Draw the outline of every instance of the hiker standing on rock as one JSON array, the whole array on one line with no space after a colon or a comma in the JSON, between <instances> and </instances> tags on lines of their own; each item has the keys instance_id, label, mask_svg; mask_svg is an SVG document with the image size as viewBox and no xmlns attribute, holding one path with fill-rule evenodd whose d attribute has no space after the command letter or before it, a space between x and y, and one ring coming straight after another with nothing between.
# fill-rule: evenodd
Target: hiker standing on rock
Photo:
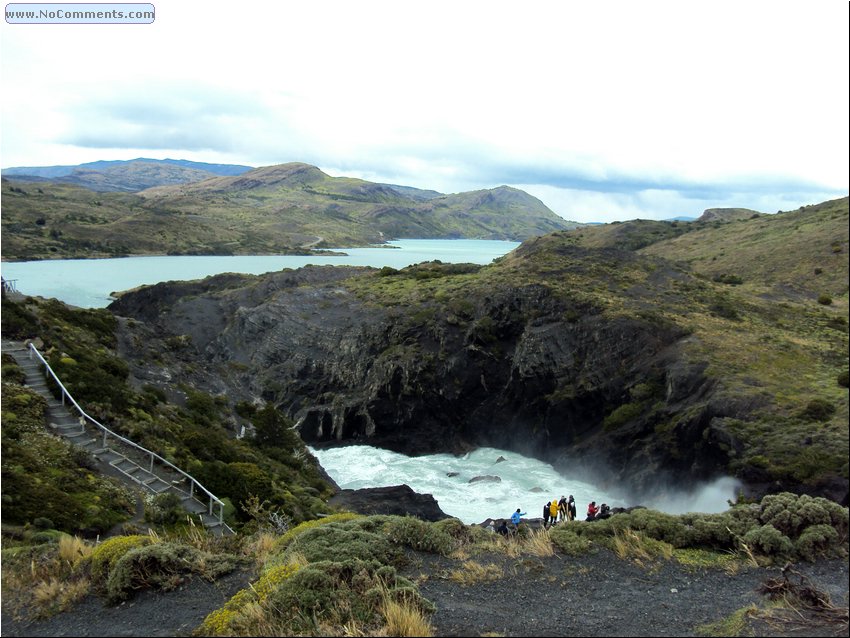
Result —
<instances>
[{"instance_id":1,"label":"hiker standing on rock","mask_svg":"<svg viewBox=\"0 0 850 638\"><path fill-rule=\"evenodd\" d=\"M511 517L511 521L514 527L514 532L518 531L518 527L521 521L521 517L526 515L526 513L522 513L519 507Z\"/></svg>"},{"instance_id":2,"label":"hiker standing on rock","mask_svg":"<svg viewBox=\"0 0 850 638\"><path fill-rule=\"evenodd\" d=\"M549 514L551 521L551 525L554 526L557 522L558 515L559 509L559 505L557 500L553 498L550 503L550 507Z\"/></svg>"},{"instance_id":3,"label":"hiker standing on rock","mask_svg":"<svg viewBox=\"0 0 850 638\"><path fill-rule=\"evenodd\" d=\"M573 495L570 495L568 501L568 520L573 521L571 520L576 520L577 516L576 506L575 501Z\"/></svg>"},{"instance_id":4,"label":"hiker standing on rock","mask_svg":"<svg viewBox=\"0 0 850 638\"><path fill-rule=\"evenodd\" d=\"M568 503L565 496L562 496L558 503L559 518L560 522L568 520Z\"/></svg>"},{"instance_id":5,"label":"hiker standing on rock","mask_svg":"<svg viewBox=\"0 0 850 638\"><path fill-rule=\"evenodd\" d=\"M543 525L544 529L548 527L549 520L550 516L550 502L548 502L544 505L543 512Z\"/></svg>"}]
</instances>

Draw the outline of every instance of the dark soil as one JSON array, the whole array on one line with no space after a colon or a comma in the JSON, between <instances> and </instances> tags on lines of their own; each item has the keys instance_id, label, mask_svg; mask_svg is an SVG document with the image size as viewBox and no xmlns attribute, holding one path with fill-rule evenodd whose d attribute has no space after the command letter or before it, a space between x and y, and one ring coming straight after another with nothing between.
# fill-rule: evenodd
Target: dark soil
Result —
<instances>
[{"instance_id":1,"label":"dark soil","mask_svg":"<svg viewBox=\"0 0 850 638\"><path fill-rule=\"evenodd\" d=\"M645 567L617 558L607 550L575 558L559 556L545 558L490 555L470 557L481 565L496 564L503 575L500 580L465 586L450 578L451 571L461 569L463 562L429 554L413 553L401 572L418 583L423 595L438 607L431 621L437 636L478 636L489 633L507 636L696 636L701 625L719 621L753 603L764 609L770 601L757 590L768 579L782 578L780 567L743 569L733 576L716 569L691 571L674 561L662 561ZM211 584L195 577L173 592L142 592L126 603L112 607L92 595L70 610L47 619L28 622L16 621L3 613L2 636L187 636L213 610L218 608L253 578L249 572L240 570ZM843 607L843 621L830 614L814 614L801 607L782 620L776 612L761 619L750 619L744 634L760 636L847 636L848 564L846 559L797 564L793 568L810 579L813 585L828 594L835 607Z\"/></svg>"}]
</instances>

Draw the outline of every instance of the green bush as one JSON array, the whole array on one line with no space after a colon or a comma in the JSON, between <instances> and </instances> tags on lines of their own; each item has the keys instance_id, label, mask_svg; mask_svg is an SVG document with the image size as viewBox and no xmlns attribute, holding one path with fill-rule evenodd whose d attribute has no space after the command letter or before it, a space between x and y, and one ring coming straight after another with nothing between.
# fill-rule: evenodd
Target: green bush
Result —
<instances>
[{"instance_id":1,"label":"green bush","mask_svg":"<svg viewBox=\"0 0 850 638\"><path fill-rule=\"evenodd\" d=\"M443 532L453 539L457 545L464 545L474 542L477 538L481 538L480 532L486 531L475 525L468 525L456 518L446 518L431 524L433 528L439 532Z\"/></svg>"},{"instance_id":2,"label":"green bush","mask_svg":"<svg viewBox=\"0 0 850 638\"><path fill-rule=\"evenodd\" d=\"M847 388L850 383L850 371L845 370L839 374L837 378L837 382L839 386Z\"/></svg>"},{"instance_id":3,"label":"green bush","mask_svg":"<svg viewBox=\"0 0 850 638\"><path fill-rule=\"evenodd\" d=\"M615 429L641 416L644 409L644 402L633 402L621 405L612 411L603 421L603 428L607 431Z\"/></svg>"},{"instance_id":4,"label":"green bush","mask_svg":"<svg viewBox=\"0 0 850 638\"><path fill-rule=\"evenodd\" d=\"M578 527L573 525L559 525L549 529L550 538L557 549L571 556L577 556L588 553L591 549L592 545L590 541L578 535L573 528Z\"/></svg>"},{"instance_id":5,"label":"green bush","mask_svg":"<svg viewBox=\"0 0 850 638\"><path fill-rule=\"evenodd\" d=\"M119 536L107 539L95 547L91 555L91 571L93 578L97 581L105 581L118 560L131 550L150 544L152 541L151 537L142 535L131 535L129 536Z\"/></svg>"},{"instance_id":6,"label":"green bush","mask_svg":"<svg viewBox=\"0 0 850 638\"><path fill-rule=\"evenodd\" d=\"M361 515L347 512L336 514L303 522L296 526L290 529L280 537L276 543L276 547L278 551L285 550L289 545L293 541L307 530L333 523L343 522L361 518Z\"/></svg>"},{"instance_id":7,"label":"green bush","mask_svg":"<svg viewBox=\"0 0 850 638\"><path fill-rule=\"evenodd\" d=\"M805 560L812 561L821 556L828 556L834 554L836 550L840 545L839 535L835 528L830 525L814 525L807 528L800 536L795 543L795 547L797 554Z\"/></svg>"},{"instance_id":8,"label":"green bush","mask_svg":"<svg viewBox=\"0 0 850 638\"><path fill-rule=\"evenodd\" d=\"M753 551L768 556L787 556L793 553L794 546L790 539L770 524L752 529L744 535L743 542Z\"/></svg>"},{"instance_id":9,"label":"green bush","mask_svg":"<svg viewBox=\"0 0 850 638\"><path fill-rule=\"evenodd\" d=\"M397 574L395 569L375 561L346 560L342 561L324 561L302 568L281 583L268 594L268 604L264 607L285 624L288 630L297 635L308 634L315 632L314 620L341 627L354 621L364 624L380 623L382 602L387 598L413 603L423 613L433 613L435 607L420 595L413 583Z\"/></svg>"},{"instance_id":10,"label":"green bush","mask_svg":"<svg viewBox=\"0 0 850 638\"><path fill-rule=\"evenodd\" d=\"M182 499L175 493L168 492L153 496L145 505L145 520L151 523L168 526L173 525L179 521L184 520L188 513L183 506Z\"/></svg>"},{"instance_id":11,"label":"green bush","mask_svg":"<svg viewBox=\"0 0 850 638\"><path fill-rule=\"evenodd\" d=\"M198 573L211 580L233 570L236 565L235 557L225 554L212 554L201 551L191 546L167 542L163 542L130 549L116 562L107 579L107 597L113 603L129 598L132 592L140 589L151 588L170 590L176 587L182 580L181 575Z\"/></svg>"},{"instance_id":12,"label":"green bush","mask_svg":"<svg viewBox=\"0 0 850 638\"><path fill-rule=\"evenodd\" d=\"M821 294L818 298L818 303L822 305L830 305L834 302L831 296L827 294Z\"/></svg>"},{"instance_id":13,"label":"green bush","mask_svg":"<svg viewBox=\"0 0 850 638\"><path fill-rule=\"evenodd\" d=\"M53 529L54 525L53 521L48 518L44 517L38 517L33 520L33 526L39 529L44 530Z\"/></svg>"},{"instance_id":14,"label":"green bush","mask_svg":"<svg viewBox=\"0 0 850 638\"><path fill-rule=\"evenodd\" d=\"M416 550L447 555L454 549L455 543L451 536L443 529L432 523L426 522L416 518L409 517L392 517L385 525L383 531L389 541L396 544L406 546Z\"/></svg>"},{"instance_id":15,"label":"green bush","mask_svg":"<svg viewBox=\"0 0 850 638\"><path fill-rule=\"evenodd\" d=\"M812 399L799 413L799 417L808 421L827 421L836 411L836 407L831 403L823 399Z\"/></svg>"},{"instance_id":16,"label":"green bush","mask_svg":"<svg viewBox=\"0 0 850 638\"><path fill-rule=\"evenodd\" d=\"M358 529L356 521L345 523L333 523L304 531L291 543L286 551L287 555L297 552L303 555L309 563L330 560L340 561L349 560L376 560L382 563L392 563L401 553L381 534Z\"/></svg>"}]
</instances>

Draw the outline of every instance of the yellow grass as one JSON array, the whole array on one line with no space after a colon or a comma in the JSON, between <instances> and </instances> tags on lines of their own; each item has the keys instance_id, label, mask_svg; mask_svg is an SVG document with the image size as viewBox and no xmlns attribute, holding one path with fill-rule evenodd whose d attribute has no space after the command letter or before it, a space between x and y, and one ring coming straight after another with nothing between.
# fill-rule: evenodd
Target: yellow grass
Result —
<instances>
[{"instance_id":1,"label":"yellow grass","mask_svg":"<svg viewBox=\"0 0 850 638\"><path fill-rule=\"evenodd\" d=\"M383 607L383 613L386 623L386 631L388 636L421 636L426 637L433 636L433 629L425 616L417 606L406 601L385 600Z\"/></svg>"},{"instance_id":2,"label":"yellow grass","mask_svg":"<svg viewBox=\"0 0 850 638\"><path fill-rule=\"evenodd\" d=\"M453 581L465 586L482 582L486 582L498 580L503 577L503 570L498 566L494 564L483 565L475 561L468 560L463 563L461 568L453 570L449 573L448 578Z\"/></svg>"},{"instance_id":3,"label":"yellow grass","mask_svg":"<svg viewBox=\"0 0 850 638\"><path fill-rule=\"evenodd\" d=\"M612 540L612 548L620 559L630 559L641 565L651 562L659 556L667 560L673 557L673 547L667 543L646 537L630 528L616 533Z\"/></svg>"},{"instance_id":4,"label":"yellow grass","mask_svg":"<svg viewBox=\"0 0 850 638\"><path fill-rule=\"evenodd\" d=\"M59 540L58 549L60 559L73 566L82 559L92 555L93 547L81 539L75 536L67 536L63 535Z\"/></svg>"}]
</instances>

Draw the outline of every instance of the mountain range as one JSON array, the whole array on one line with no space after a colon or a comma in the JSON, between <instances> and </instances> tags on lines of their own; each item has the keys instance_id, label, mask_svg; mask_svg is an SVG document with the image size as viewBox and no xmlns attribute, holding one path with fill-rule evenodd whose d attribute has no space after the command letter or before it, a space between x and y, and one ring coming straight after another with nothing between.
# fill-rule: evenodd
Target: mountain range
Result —
<instances>
[{"instance_id":1,"label":"mountain range","mask_svg":"<svg viewBox=\"0 0 850 638\"><path fill-rule=\"evenodd\" d=\"M14 174L3 178L3 258L8 259L72 258L154 254L284 254L331 247L364 245L405 238L465 238L515 240L579 226L562 218L526 192L507 186L455 194L329 176L316 167L298 162L234 172L240 167L216 166L224 175L212 175L196 163L179 164L138 160L76 167L62 175L54 176L69 167L51 167L44 169L7 169ZM16 170L41 172L21 182Z\"/></svg>"}]
</instances>

